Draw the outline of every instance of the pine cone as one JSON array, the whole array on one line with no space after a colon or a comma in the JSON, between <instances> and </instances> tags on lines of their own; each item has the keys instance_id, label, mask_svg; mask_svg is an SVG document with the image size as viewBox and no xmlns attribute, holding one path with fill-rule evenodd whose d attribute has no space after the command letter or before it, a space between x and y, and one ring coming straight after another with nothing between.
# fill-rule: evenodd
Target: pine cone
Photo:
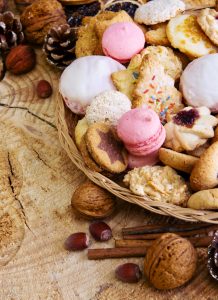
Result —
<instances>
[{"instance_id":1,"label":"pine cone","mask_svg":"<svg viewBox=\"0 0 218 300\"><path fill-rule=\"evenodd\" d=\"M8 11L1 14L0 15L0 54L3 54L11 48L23 42L24 38L24 35L22 31L22 26L19 20L15 18L14 14L12 12Z\"/></svg>"},{"instance_id":2,"label":"pine cone","mask_svg":"<svg viewBox=\"0 0 218 300\"><path fill-rule=\"evenodd\" d=\"M67 24L63 24L63 25L58 26L51 29L48 33L45 38L45 42L43 48L44 52L46 55L48 62L58 67L59 68L63 69L69 65L75 58L75 46L77 38L76 30L72 28Z\"/></svg>"}]
</instances>

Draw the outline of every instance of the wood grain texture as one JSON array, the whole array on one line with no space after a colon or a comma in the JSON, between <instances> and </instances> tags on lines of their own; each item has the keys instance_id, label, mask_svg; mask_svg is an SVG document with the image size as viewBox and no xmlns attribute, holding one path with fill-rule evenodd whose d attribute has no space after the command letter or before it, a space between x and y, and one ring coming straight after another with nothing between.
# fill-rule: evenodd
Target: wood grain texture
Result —
<instances>
[{"instance_id":1,"label":"wood grain texture","mask_svg":"<svg viewBox=\"0 0 218 300\"><path fill-rule=\"evenodd\" d=\"M64 250L63 243L66 237L70 234L77 231L88 231L89 222L75 216L71 210L70 203L73 192L78 185L85 180L84 175L76 169L60 146L54 119L55 105L55 98L57 94L59 73L46 64L39 50L37 68L29 74L17 77L8 74L0 84L0 151L5 151L11 158L12 170L17 170L11 173L12 183L16 188L13 193L16 194L16 208L23 216L25 234L20 248L6 266L0 266L0 300L36 300L40 299L69 300L113 300L170 299L174 300L183 299L218 299L218 290L217 283L210 279L206 267L206 250L199 250L199 262L196 274L192 281L184 287L171 291L164 292L153 289L144 278L139 284L124 284L117 281L114 277L114 271L117 265L128 261L138 263L143 269L143 259L139 258L129 259L119 259L100 261L87 261L87 251L76 253L70 253ZM114 239L121 238L120 233L122 228L148 223L165 222L177 222L176 220L151 214L140 208L120 200L116 213L106 220L112 228L114 237L110 242L102 244L92 241L91 248L109 247L114 245ZM52 84L54 92L51 98L43 100L37 98L35 91L35 85L39 79L46 79Z\"/></svg>"}]
</instances>

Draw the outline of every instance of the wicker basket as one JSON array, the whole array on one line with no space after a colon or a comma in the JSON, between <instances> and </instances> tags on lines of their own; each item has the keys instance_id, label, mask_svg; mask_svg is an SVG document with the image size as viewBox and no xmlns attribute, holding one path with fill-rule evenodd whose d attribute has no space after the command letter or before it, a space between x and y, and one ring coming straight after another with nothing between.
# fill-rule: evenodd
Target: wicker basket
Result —
<instances>
[{"instance_id":1,"label":"wicker basket","mask_svg":"<svg viewBox=\"0 0 218 300\"><path fill-rule=\"evenodd\" d=\"M61 96L59 95L57 102L57 124L60 143L67 153L72 162L92 181L98 185L106 189L110 192L115 195L119 198L129 202L130 203L136 204L152 212L159 214L168 216L172 216L179 219L192 222L199 221L210 223L218 224L218 212L214 211L196 210L181 207L171 204L166 203L162 203L158 201L154 201L145 196L144 197L135 195L128 189L122 187L115 182L99 173L91 171L85 164L74 142L74 129L76 125L78 120L78 116L72 113L65 105L63 101Z\"/></svg>"},{"instance_id":2,"label":"wicker basket","mask_svg":"<svg viewBox=\"0 0 218 300\"><path fill-rule=\"evenodd\" d=\"M92 181L96 184L106 189L117 197L126 201L140 206L150 211L161 215L170 216L186 221L195 222L199 221L204 222L218 224L218 212L214 211L198 210L194 210L189 208L185 208L171 204L154 201L147 197L138 196L134 194L128 189L121 186L115 182L101 174L90 170L85 164L80 154L74 141L74 130L78 120L78 116L72 113L65 105L60 94L57 100L57 125L60 143L67 153L72 162ZM124 0L108 0L104 1L100 1L102 5L100 10L104 10L113 3L122 3ZM144 0L127 0L135 4L143 4Z\"/></svg>"}]
</instances>

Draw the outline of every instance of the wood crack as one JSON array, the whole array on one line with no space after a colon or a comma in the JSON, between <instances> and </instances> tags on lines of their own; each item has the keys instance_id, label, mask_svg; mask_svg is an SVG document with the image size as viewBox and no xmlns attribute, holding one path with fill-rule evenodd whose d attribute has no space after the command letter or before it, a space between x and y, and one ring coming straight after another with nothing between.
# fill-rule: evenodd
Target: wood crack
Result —
<instances>
[{"instance_id":1,"label":"wood crack","mask_svg":"<svg viewBox=\"0 0 218 300\"><path fill-rule=\"evenodd\" d=\"M55 171L44 161L46 160L43 160L37 151L33 148L32 149L35 154L36 154L38 159L47 167L53 171Z\"/></svg>"},{"instance_id":2,"label":"wood crack","mask_svg":"<svg viewBox=\"0 0 218 300\"><path fill-rule=\"evenodd\" d=\"M13 182L11 178L11 176L15 176L10 158L10 154L8 151L8 163L10 171L10 175L8 176L9 184L11 188L12 193L16 202L17 200L19 204L24 218L24 222L26 226L32 234L34 234L29 225L27 221L27 219L24 206L23 205L19 198L17 197L14 187Z\"/></svg>"},{"instance_id":3,"label":"wood crack","mask_svg":"<svg viewBox=\"0 0 218 300\"><path fill-rule=\"evenodd\" d=\"M29 108L18 106L11 106L7 104L1 103L0 102L0 106L10 109L17 109L24 110L31 115L35 117L43 122L56 129L57 131L57 127L52 123L39 116L28 109Z\"/></svg>"}]
</instances>

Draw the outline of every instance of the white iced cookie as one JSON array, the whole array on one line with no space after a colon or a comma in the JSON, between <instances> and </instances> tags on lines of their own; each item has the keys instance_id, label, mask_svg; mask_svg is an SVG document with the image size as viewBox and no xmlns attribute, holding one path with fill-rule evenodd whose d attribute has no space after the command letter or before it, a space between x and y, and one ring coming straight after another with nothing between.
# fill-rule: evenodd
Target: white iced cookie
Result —
<instances>
[{"instance_id":1,"label":"white iced cookie","mask_svg":"<svg viewBox=\"0 0 218 300\"><path fill-rule=\"evenodd\" d=\"M218 119L210 114L210 110L206 107L192 108L194 107L186 107L178 113L172 117L171 121L170 121L164 126L166 131L166 139L164 145L165 147L173 149L174 151L181 152L185 150L188 151L193 150L202 145L206 143L207 139L214 137L214 128L218 123Z\"/></svg>"},{"instance_id":2,"label":"white iced cookie","mask_svg":"<svg viewBox=\"0 0 218 300\"><path fill-rule=\"evenodd\" d=\"M92 99L97 95L104 91L111 90L116 90L111 79L111 74L114 72L125 69L125 67L116 61L111 58L103 56L88 56L77 59L67 67L61 75L59 89L62 96L66 104L74 113L79 114L85 114L86 108L90 104Z\"/></svg>"},{"instance_id":3,"label":"white iced cookie","mask_svg":"<svg viewBox=\"0 0 218 300\"><path fill-rule=\"evenodd\" d=\"M154 0L149 2L142 5L136 10L134 18L136 22L141 23L147 25L151 25L156 24L167 21L174 17L179 13L185 10L185 5L182 1L178 0Z\"/></svg>"},{"instance_id":4,"label":"white iced cookie","mask_svg":"<svg viewBox=\"0 0 218 300\"><path fill-rule=\"evenodd\" d=\"M116 126L118 121L122 115L131 109L131 102L128 97L120 92L116 91L107 91L100 94L93 99L91 103L87 108L86 113L86 119L89 125L90 125L97 122L103 122Z\"/></svg>"},{"instance_id":5,"label":"white iced cookie","mask_svg":"<svg viewBox=\"0 0 218 300\"><path fill-rule=\"evenodd\" d=\"M207 106L211 111L216 112L218 111L218 54L211 54L195 60L188 65L184 71L181 77L180 84L180 88L183 95L188 105L196 107Z\"/></svg>"}]
</instances>

